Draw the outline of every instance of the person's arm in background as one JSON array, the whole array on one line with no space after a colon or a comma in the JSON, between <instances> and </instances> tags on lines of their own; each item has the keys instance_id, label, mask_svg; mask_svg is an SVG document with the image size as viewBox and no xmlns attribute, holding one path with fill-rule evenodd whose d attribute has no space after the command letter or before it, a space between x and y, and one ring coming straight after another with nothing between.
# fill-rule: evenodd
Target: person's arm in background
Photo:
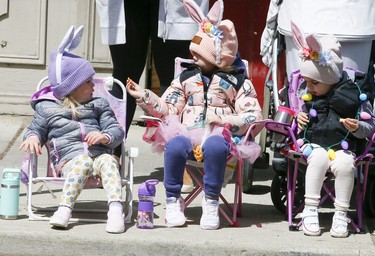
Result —
<instances>
[{"instance_id":1,"label":"person's arm in background","mask_svg":"<svg viewBox=\"0 0 375 256\"><path fill-rule=\"evenodd\" d=\"M124 0L96 0L96 9L98 13L100 21L101 35L102 43L111 45L114 44L123 44L126 42L125 31L125 21Z\"/></svg>"}]
</instances>

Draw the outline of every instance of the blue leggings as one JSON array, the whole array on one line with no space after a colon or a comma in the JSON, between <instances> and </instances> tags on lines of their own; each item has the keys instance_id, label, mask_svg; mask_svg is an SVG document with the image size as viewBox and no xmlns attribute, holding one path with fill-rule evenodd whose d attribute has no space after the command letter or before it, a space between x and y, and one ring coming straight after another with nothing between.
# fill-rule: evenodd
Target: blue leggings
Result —
<instances>
[{"instance_id":1,"label":"blue leggings","mask_svg":"<svg viewBox=\"0 0 375 256\"><path fill-rule=\"evenodd\" d=\"M222 136L218 136L214 135L207 138L202 147L204 162L204 175L203 179L204 185L204 191L206 196L214 198L218 198L220 194L224 178L227 157L229 153L229 145ZM190 140L183 136L176 136L167 143L164 155L164 184L166 191L166 197L180 197L183 180L183 175L187 159L194 159L192 145Z\"/></svg>"}]
</instances>

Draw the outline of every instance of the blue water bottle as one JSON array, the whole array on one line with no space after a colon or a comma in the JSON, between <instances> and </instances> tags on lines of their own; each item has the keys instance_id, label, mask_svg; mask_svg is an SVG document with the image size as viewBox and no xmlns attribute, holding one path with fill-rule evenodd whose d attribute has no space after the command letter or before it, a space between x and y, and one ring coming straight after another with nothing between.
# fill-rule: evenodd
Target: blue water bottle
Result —
<instances>
[{"instance_id":1,"label":"blue water bottle","mask_svg":"<svg viewBox=\"0 0 375 256\"><path fill-rule=\"evenodd\" d=\"M156 192L156 187L155 187L158 183L159 181L155 179L151 179L144 182L140 185L140 186L138 190L138 200L139 198L138 207L137 224L137 228L146 229L152 229L154 226L154 199Z\"/></svg>"},{"instance_id":2,"label":"blue water bottle","mask_svg":"<svg viewBox=\"0 0 375 256\"><path fill-rule=\"evenodd\" d=\"M0 218L5 219L17 219L19 210L19 198L20 182L21 170L13 168L5 168L3 171L2 184L1 182L0 205Z\"/></svg>"}]
</instances>

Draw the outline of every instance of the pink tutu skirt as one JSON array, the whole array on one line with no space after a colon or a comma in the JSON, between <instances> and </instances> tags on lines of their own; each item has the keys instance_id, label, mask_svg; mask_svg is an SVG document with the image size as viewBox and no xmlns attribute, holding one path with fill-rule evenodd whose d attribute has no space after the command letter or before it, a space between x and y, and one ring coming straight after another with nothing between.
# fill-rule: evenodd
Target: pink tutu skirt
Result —
<instances>
[{"instance_id":1,"label":"pink tutu skirt","mask_svg":"<svg viewBox=\"0 0 375 256\"><path fill-rule=\"evenodd\" d=\"M169 115L162 122L154 121L147 121L147 126L146 131L143 136L143 140L149 143L151 143L153 152L160 153L164 152L166 143L172 138L180 135L189 138L192 143L194 149L209 137L215 135L223 136L230 145L230 153L238 158L246 159L252 163L261 155L261 147L256 142L247 140L244 135L239 141L234 140L228 126L215 126L192 128L188 128L180 122L178 115Z\"/></svg>"}]
</instances>

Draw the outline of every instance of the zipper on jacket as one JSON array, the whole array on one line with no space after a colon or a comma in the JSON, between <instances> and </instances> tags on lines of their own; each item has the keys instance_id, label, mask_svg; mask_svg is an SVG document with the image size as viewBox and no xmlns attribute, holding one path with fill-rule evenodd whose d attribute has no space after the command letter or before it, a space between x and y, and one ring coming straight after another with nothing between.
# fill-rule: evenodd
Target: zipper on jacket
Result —
<instances>
[{"instance_id":1,"label":"zipper on jacket","mask_svg":"<svg viewBox=\"0 0 375 256\"><path fill-rule=\"evenodd\" d=\"M204 109L202 115L203 113L203 120L207 119L206 118L206 116L208 105L208 101L207 97L208 89L208 85L205 80L203 75L202 72L200 72L201 78L203 84L204 94ZM212 79L212 76L211 79L209 82L211 83Z\"/></svg>"}]
</instances>

